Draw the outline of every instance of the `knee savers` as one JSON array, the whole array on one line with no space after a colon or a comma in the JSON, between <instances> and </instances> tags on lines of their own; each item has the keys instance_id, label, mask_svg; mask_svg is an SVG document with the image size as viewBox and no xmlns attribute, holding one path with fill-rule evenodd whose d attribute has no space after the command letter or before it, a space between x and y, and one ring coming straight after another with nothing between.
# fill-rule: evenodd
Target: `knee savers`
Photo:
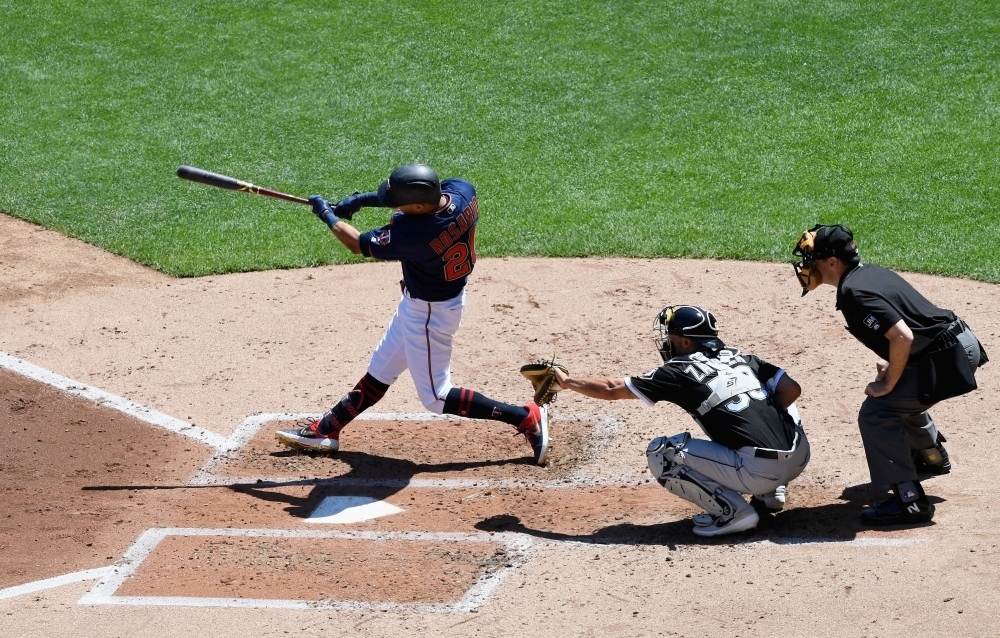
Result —
<instances>
[{"instance_id":1,"label":"knee savers","mask_svg":"<svg viewBox=\"0 0 1000 638\"><path fill-rule=\"evenodd\" d=\"M654 478L663 485L663 477L671 468L675 466L674 457L676 450L683 448L691 438L689 433L685 432L671 437L658 437L650 442L646 452L649 469Z\"/></svg>"},{"instance_id":2,"label":"knee savers","mask_svg":"<svg viewBox=\"0 0 1000 638\"><path fill-rule=\"evenodd\" d=\"M682 449L692 437L687 432L670 437L659 437L651 441L647 449L647 460L651 474L667 490L683 499L698 505L713 516L728 518L739 508L746 505L746 501L734 490L728 489L675 462L676 453Z\"/></svg>"}]
</instances>

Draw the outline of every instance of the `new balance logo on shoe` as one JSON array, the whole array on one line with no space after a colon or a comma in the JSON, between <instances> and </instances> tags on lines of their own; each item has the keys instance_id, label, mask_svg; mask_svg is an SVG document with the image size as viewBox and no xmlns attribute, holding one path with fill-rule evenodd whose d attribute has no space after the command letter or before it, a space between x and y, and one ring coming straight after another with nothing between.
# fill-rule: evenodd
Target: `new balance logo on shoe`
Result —
<instances>
[{"instance_id":1,"label":"new balance logo on shoe","mask_svg":"<svg viewBox=\"0 0 1000 638\"><path fill-rule=\"evenodd\" d=\"M920 508L916 502L914 502L907 506L907 511L914 514L918 514L920 512Z\"/></svg>"}]
</instances>

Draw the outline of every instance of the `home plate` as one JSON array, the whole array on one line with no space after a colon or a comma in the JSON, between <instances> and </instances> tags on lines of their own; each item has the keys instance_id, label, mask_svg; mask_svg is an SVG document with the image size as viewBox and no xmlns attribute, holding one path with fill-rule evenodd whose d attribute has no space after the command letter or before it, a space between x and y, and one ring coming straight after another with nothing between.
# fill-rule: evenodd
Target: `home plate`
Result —
<instances>
[{"instance_id":1,"label":"home plate","mask_svg":"<svg viewBox=\"0 0 1000 638\"><path fill-rule=\"evenodd\" d=\"M356 523L402 512L405 511L387 502L370 497L362 496L326 496L305 521L309 523L340 524Z\"/></svg>"}]
</instances>

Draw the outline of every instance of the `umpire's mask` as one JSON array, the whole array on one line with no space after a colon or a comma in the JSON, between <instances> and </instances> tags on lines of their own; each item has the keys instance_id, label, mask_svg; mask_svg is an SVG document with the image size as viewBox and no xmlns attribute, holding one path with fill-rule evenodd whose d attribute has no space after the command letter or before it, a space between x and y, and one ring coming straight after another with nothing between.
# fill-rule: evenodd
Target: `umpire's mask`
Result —
<instances>
[{"instance_id":1,"label":"umpire's mask","mask_svg":"<svg viewBox=\"0 0 1000 638\"><path fill-rule=\"evenodd\" d=\"M816 261L835 257L852 266L860 263L859 252L853 238L853 234L847 227L840 225L826 225L818 224L812 228L803 232L793 250L793 255L802 259L792 264L796 277L803 289L802 296L815 289L822 283L822 277L816 267Z\"/></svg>"}]
</instances>

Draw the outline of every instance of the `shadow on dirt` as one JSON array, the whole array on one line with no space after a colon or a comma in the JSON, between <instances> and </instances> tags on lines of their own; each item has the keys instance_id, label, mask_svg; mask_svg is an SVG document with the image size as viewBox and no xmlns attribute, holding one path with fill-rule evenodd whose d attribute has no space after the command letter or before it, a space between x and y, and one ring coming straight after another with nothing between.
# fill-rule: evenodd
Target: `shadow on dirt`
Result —
<instances>
[{"instance_id":1,"label":"shadow on dirt","mask_svg":"<svg viewBox=\"0 0 1000 638\"><path fill-rule=\"evenodd\" d=\"M431 463L418 463L405 459L372 455L364 452L342 451L336 454L337 461L348 465L350 470L332 477L215 485L107 485L82 487L84 491L170 490L187 489L229 490L254 497L263 501L288 505L285 511L298 518L307 518L324 497L334 495L361 495L383 500L409 486L412 480L422 474L457 473L478 468L517 465L533 465L533 459L529 457L463 462ZM273 457L305 456L316 458L329 458L329 454L297 450L272 452ZM307 496L298 496L280 491L285 487L315 486Z\"/></svg>"},{"instance_id":2,"label":"shadow on dirt","mask_svg":"<svg viewBox=\"0 0 1000 638\"><path fill-rule=\"evenodd\" d=\"M418 463L405 459L377 456L362 452L342 451L337 454L338 460L349 465L351 470L332 478L230 485L229 489L266 501L289 504L285 511L295 517L307 518L324 497L334 495L362 495L383 500L397 493L408 486L412 479L422 474L437 474L449 472L460 472L476 468L510 465L530 465L534 461L529 457L481 461L437 463ZM306 497L297 497L274 489L301 485L316 485ZM272 456L284 456L304 454L322 456L322 453L295 451L272 452Z\"/></svg>"},{"instance_id":3,"label":"shadow on dirt","mask_svg":"<svg viewBox=\"0 0 1000 638\"><path fill-rule=\"evenodd\" d=\"M692 523L688 519L652 525L618 524L602 528L590 534L575 535L528 528L517 516L499 515L484 519L475 525L477 530L494 532L500 531L520 533L548 540L603 544L659 545L674 549L679 545L722 545L766 541L778 544L841 542L854 540L861 530L887 531L898 530L902 527L868 528L860 524L859 515L863 507L888 497L888 490L875 488L868 483L845 488L839 497L842 502L810 507L791 507L776 514L758 511L761 520L757 528L746 533L714 538L701 538L692 533ZM932 496L931 501L937 504L943 500ZM917 527L934 525L929 523Z\"/></svg>"}]
</instances>

